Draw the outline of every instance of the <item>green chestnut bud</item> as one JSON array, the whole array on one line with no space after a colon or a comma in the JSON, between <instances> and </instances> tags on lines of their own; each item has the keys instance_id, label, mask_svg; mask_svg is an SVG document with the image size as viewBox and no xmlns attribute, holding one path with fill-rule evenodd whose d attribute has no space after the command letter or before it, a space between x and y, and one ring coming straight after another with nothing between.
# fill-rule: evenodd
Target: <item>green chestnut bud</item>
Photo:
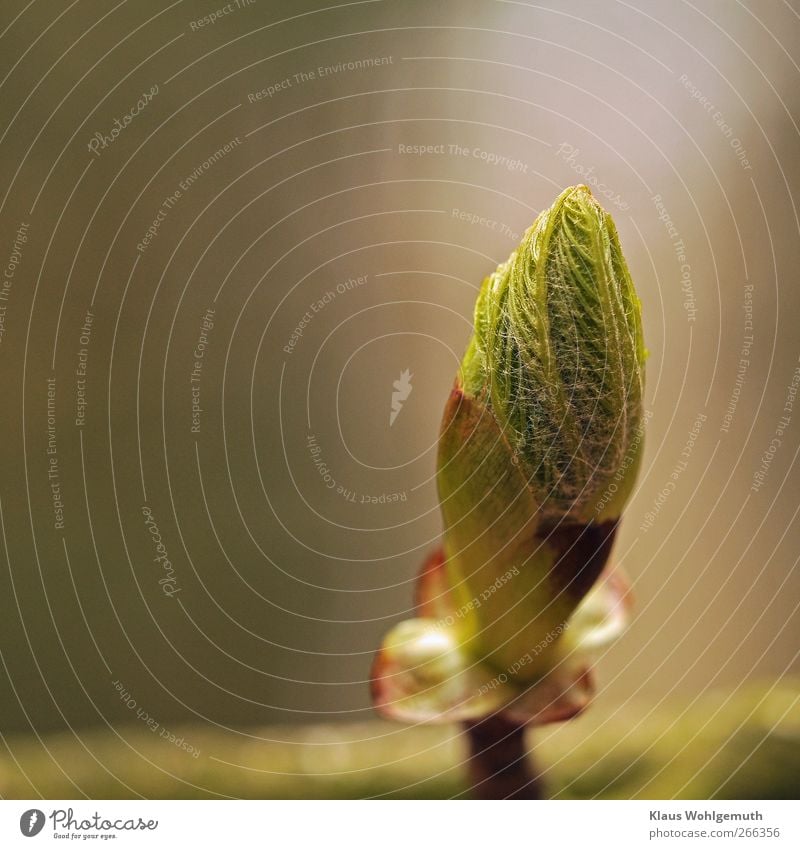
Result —
<instances>
[{"instance_id":1,"label":"green chestnut bud","mask_svg":"<svg viewBox=\"0 0 800 849\"><path fill-rule=\"evenodd\" d=\"M444 522L444 543L423 571L418 584L419 618L401 624L386 637L372 676L376 704L383 713L405 719L464 720L502 709L515 719L541 722L564 718L583 708L592 694L586 654L619 633L625 618L625 580L607 565L619 518L632 489L642 452L644 351L639 304L612 220L583 185L565 190L536 220L510 258L485 280L475 306L474 332L445 409L440 436L437 479Z\"/></svg>"},{"instance_id":2,"label":"green chestnut bud","mask_svg":"<svg viewBox=\"0 0 800 849\"><path fill-rule=\"evenodd\" d=\"M484 282L475 309L475 332L461 366L464 392L485 402L524 468L542 519L587 521L618 516L631 490L641 445L644 352L640 307L611 216L593 198L587 186L566 189L525 234L519 248ZM600 517L596 506L632 450L637 456L623 486L615 486L615 498L603 505Z\"/></svg>"}]
</instances>

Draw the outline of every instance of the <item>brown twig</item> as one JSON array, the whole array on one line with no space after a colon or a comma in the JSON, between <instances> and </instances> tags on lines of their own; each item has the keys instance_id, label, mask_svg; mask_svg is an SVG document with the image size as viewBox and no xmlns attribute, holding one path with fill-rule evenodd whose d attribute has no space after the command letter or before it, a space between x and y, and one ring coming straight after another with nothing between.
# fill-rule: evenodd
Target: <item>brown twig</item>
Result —
<instances>
[{"instance_id":1,"label":"brown twig","mask_svg":"<svg viewBox=\"0 0 800 849\"><path fill-rule=\"evenodd\" d=\"M473 795L480 799L543 799L543 789L541 780L531 765L531 760L525 745L525 726L511 721L499 714L465 725L465 731L469 744L469 776Z\"/></svg>"}]
</instances>

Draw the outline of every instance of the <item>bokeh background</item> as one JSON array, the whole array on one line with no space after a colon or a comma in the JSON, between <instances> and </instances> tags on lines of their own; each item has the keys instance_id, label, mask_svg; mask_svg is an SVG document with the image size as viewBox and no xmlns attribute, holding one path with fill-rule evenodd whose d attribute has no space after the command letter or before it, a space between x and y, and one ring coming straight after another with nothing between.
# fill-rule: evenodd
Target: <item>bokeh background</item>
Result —
<instances>
[{"instance_id":1,"label":"bokeh background","mask_svg":"<svg viewBox=\"0 0 800 849\"><path fill-rule=\"evenodd\" d=\"M368 692L369 663L383 633L410 612L414 575L441 532L433 470L440 413L467 340L477 287L564 186L585 182L614 216L643 307L649 361L646 406L650 413L644 467L615 551L631 577L638 606L628 634L598 660L599 693L591 717L544 733L571 752L608 723L620 736L659 717L700 717L699 735L748 694L721 747L758 715L764 728L742 744L737 764L752 759L775 728L796 744L800 722L793 680L798 653L799 362L800 12L795 2L518 2L510 0L358 0L354 2L49 2L2 3L0 67L0 285L0 518L0 725L4 748L0 794L186 793L180 774L192 769L191 792L206 793L228 763L219 794L305 792L288 774L330 772L326 793L346 792L349 757L363 742L373 777L413 740L400 728L374 722ZM390 425L393 384L408 369L412 391ZM688 733L664 745L677 758L695 738ZM305 759L274 767L293 744ZM121 760L136 764L136 778L120 779ZM715 749L692 765L693 776L713 759ZM611 766L606 786L627 770Z\"/></svg>"}]
</instances>

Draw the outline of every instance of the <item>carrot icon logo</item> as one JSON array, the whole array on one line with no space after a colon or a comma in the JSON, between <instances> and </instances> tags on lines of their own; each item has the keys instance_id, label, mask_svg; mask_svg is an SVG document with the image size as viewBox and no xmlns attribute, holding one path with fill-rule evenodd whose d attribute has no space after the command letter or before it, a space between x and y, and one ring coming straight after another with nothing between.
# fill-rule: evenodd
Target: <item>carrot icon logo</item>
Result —
<instances>
[{"instance_id":1,"label":"carrot icon logo","mask_svg":"<svg viewBox=\"0 0 800 849\"><path fill-rule=\"evenodd\" d=\"M42 829L45 823L45 815L40 809L29 809L22 814L20 818L20 829L23 835L30 837L36 836Z\"/></svg>"},{"instance_id":2,"label":"carrot icon logo","mask_svg":"<svg viewBox=\"0 0 800 849\"><path fill-rule=\"evenodd\" d=\"M409 370L406 369L401 372L399 379L393 382L393 386L394 390L392 394L390 418L390 426L393 425L402 408L403 403L407 400L413 388L410 381L412 376Z\"/></svg>"}]
</instances>

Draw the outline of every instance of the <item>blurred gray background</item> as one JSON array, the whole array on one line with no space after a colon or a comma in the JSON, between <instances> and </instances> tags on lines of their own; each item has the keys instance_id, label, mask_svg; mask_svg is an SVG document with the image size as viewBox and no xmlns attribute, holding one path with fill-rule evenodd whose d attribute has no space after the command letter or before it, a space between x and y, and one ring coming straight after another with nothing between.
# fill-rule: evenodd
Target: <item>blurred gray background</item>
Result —
<instances>
[{"instance_id":1,"label":"blurred gray background","mask_svg":"<svg viewBox=\"0 0 800 849\"><path fill-rule=\"evenodd\" d=\"M0 728L3 734L137 722L130 701L163 726L190 721L221 728L369 717L368 673L383 632L410 612L414 575L441 533L433 472L440 413L468 337L476 288L565 185L586 182L614 216L641 299L649 351L647 409L651 412L644 467L615 550L633 580L638 607L630 631L599 661L599 711L763 679L767 685L797 667L800 402L793 404L798 372L799 18L797 4L778 2L371 2L105 3L3 5L0 200L2 441L0 581ZM408 369L413 389L390 426L393 383Z\"/></svg>"}]
</instances>

